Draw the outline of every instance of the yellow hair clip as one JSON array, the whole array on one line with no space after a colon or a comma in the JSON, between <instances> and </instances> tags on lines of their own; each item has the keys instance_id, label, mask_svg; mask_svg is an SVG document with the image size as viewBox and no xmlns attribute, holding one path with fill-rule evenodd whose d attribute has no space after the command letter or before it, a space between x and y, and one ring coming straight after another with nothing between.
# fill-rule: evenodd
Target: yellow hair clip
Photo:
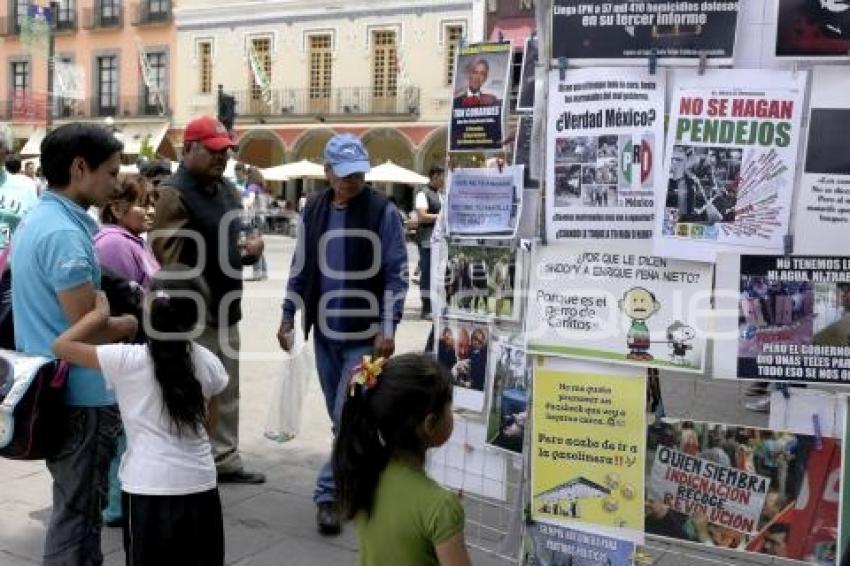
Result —
<instances>
[{"instance_id":1,"label":"yellow hair clip","mask_svg":"<svg viewBox=\"0 0 850 566\"><path fill-rule=\"evenodd\" d=\"M378 383L378 377L381 373L382 369L386 362L386 359L382 357L372 361L371 356L363 356L362 362L353 368L349 384L349 394L354 397L357 385L363 386L367 390L371 389Z\"/></svg>"}]
</instances>

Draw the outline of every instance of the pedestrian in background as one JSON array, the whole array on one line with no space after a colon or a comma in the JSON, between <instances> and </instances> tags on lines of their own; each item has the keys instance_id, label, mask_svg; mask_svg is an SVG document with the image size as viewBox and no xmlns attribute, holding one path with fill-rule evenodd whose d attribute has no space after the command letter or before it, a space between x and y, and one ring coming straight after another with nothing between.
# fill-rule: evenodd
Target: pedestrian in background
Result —
<instances>
[{"instance_id":1,"label":"pedestrian in background","mask_svg":"<svg viewBox=\"0 0 850 566\"><path fill-rule=\"evenodd\" d=\"M5 163L14 146L14 137L8 125L0 123L0 198L0 239L0 250L4 250L21 220L38 202L37 191L17 176L6 170Z\"/></svg>"},{"instance_id":2,"label":"pedestrian in background","mask_svg":"<svg viewBox=\"0 0 850 566\"><path fill-rule=\"evenodd\" d=\"M422 318L430 318L432 314L431 301L431 239L437 219L442 208L443 198L442 194L445 182L443 168L439 166L433 166L429 172L429 183L417 193L414 207L417 213L417 243L419 251L421 273L419 283L421 295L422 307L421 314Z\"/></svg>"},{"instance_id":3,"label":"pedestrian in background","mask_svg":"<svg viewBox=\"0 0 850 566\"><path fill-rule=\"evenodd\" d=\"M259 169L251 166L246 173L247 185L243 195L244 220L246 224L245 232L255 237L261 236L264 220L262 216L262 209L265 202L267 207L268 197L263 176ZM253 265L253 273L252 280L264 280L268 278L268 268L265 254L261 253L258 260Z\"/></svg>"}]
</instances>

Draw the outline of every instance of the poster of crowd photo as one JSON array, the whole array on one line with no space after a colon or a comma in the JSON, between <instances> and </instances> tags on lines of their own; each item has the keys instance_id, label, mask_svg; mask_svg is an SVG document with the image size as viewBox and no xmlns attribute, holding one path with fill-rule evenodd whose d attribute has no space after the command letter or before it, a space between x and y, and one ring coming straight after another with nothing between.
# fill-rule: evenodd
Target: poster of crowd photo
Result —
<instances>
[{"instance_id":1,"label":"poster of crowd photo","mask_svg":"<svg viewBox=\"0 0 850 566\"><path fill-rule=\"evenodd\" d=\"M793 196L803 102L807 78L805 72L734 70L729 69L702 75L684 70L674 74L665 168L668 182L656 184L655 251L658 255L713 262L719 251L736 251L740 253L781 253L784 249Z\"/></svg>"},{"instance_id":2,"label":"poster of crowd photo","mask_svg":"<svg viewBox=\"0 0 850 566\"><path fill-rule=\"evenodd\" d=\"M449 130L449 151L474 151L501 150L505 137L505 106L510 84L509 77L512 52L511 42L502 43L482 43L459 47L455 64L452 109Z\"/></svg>"},{"instance_id":3,"label":"poster of crowd photo","mask_svg":"<svg viewBox=\"0 0 850 566\"><path fill-rule=\"evenodd\" d=\"M566 57L577 65L598 64L623 64L646 59L654 48L660 59L680 64L685 60L694 60L704 53L714 65L731 64L735 45L739 1L731 0L704 2L648 2L632 0L615 0L604 2L593 0L554 0L552 23L552 58Z\"/></svg>"},{"instance_id":4,"label":"poster of crowd photo","mask_svg":"<svg viewBox=\"0 0 850 566\"><path fill-rule=\"evenodd\" d=\"M491 329L486 323L472 322L443 317L439 319L435 329L437 339L435 345L438 362L450 372L454 389L454 408L480 412L484 411L487 386L489 353Z\"/></svg>"},{"instance_id":5,"label":"poster of crowd photo","mask_svg":"<svg viewBox=\"0 0 850 566\"><path fill-rule=\"evenodd\" d=\"M850 10L845 0L777 0L774 5L777 12L777 23L775 56L799 59L819 58L824 59L833 58L846 60L850 47Z\"/></svg>"},{"instance_id":6,"label":"poster of crowd photo","mask_svg":"<svg viewBox=\"0 0 850 566\"><path fill-rule=\"evenodd\" d=\"M717 271L717 316L715 347L716 375L743 379L850 384L850 256L819 257L815 256L740 256L724 254L718 258Z\"/></svg>"},{"instance_id":7,"label":"poster of crowd photo","mask_svg":"<svg viewBox=\"0 0 850 566\"><path fill-rule=\"evenodd\" d=\"M437 265L435 275L437 286L432 288L437 295L437 304L444 305L448 315L490 317L517 321L523 301L520 296L522 271L521 261L522 255L510 241L500 241L498 245L483 245L473 241L454 240L448 243L446 258Z\"/></svg>"},{"instance_id":8,"label":"poster of crowd photo","mask_svg":"<svg viewBox=\"0 0 850 566\"><path fill-rule=\"evenodd\" d=\"M506 336L494 336L491 341L490 360L491 386L492 390L487 417L487 441L488 445L515 453L523 453L526 425L528 421L528 400L530 385L530 376L527 369L526 356L524 349L510 342Z\"/></svg>"},{"instance_id":9,"label":"poster of crowd photo","mask_svg":"<svg viewBox=\"0 0 850 566\"><path fill-rule=\"evenodd\" d=\"M705 545L821 564L833 564L836 554L841 453L840 441L834 439L720 424L662 419L648 428L647 443L645 533Z\"/></svg>"},{"instance_id":10,"label":"poster of crowd photo","mask_svg":"<svg viewBox=\"0 0 850 566\"><path fill-rule=\"evenodd\" d=\"M640 244L620 243L616 246L577 246L562 244L534 247L526 321L528 351L537 354L600 361L642 367L652 367L700 373L704 366L707 338L712 320L710 314L712 266L706 263L683 261L647 255Z\"/></svg>"}]
</instances>

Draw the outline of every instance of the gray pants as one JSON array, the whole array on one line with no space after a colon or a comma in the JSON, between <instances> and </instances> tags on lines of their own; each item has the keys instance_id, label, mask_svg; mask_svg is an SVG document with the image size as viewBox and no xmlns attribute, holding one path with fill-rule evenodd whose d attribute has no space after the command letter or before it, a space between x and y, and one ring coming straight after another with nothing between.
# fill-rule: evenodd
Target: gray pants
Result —
<instances>
[{"instance_id":1,"label":"gray pants","mask_svg":"<svg viewBox=\"0 0 850 566\"><path fill-rule=\"evenodd\" d=\"M240 348L240 338L238 325L226 326L212 326L208 325L197 341L216 355L222 363L229 377L228 384L222 393L218 395L218 418L217 425L210 438L217 471L221 473L229 473L243 470L243 466L238 450L239 404L239 358L228 357L222 350L222 342L226 340L232 350L238 353Z\"/></svg>"},{"instance_id":2,"label":"gray pants","mask_svg":"<svg viewBox=\"0 0 850 566\"><path fill-rule=\"evenodd\" d=\"M102 510L105 506L108 486L108 468L115 449L115 440L121 429L121 421L117 406L102 407L69 407L65 435L61 447L55 456L46 460L47 467L53 479L53 508L47 530L44 552L44 566L81 566L100 565L103 561L101 547Z\"/></svg>"}]
</instances>

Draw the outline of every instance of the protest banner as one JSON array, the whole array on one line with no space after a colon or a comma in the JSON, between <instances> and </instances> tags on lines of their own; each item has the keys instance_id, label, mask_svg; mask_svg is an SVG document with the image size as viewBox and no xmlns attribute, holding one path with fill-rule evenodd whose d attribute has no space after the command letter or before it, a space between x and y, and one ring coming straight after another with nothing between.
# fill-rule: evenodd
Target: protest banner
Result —
<instances>
[{"instance_id":1,"label":"protest banner","mask_svg":"<svg viewBox=\"0 0 850 566\"><path fill-rule=\"evenodd\" d=\"M821 564L835 556L837 532L837 506L840 483L841 446L836 439L722 424L661 419L647 429L647 452L653 464L647 467L647 493L645 525L647 534L710 546Z\"/></svg>"},{"instance_id":2,"label":"protest banner","mask_svg":"<svg viewBox=\"0 0 850 566\"><path fill-rule=\"evenodd\" d=\"M782 253L788 228L795 178L798 141L807 76L805 72L750 70L720 70L704 75L678 71L674 76L665 165L669 183L656 185L655 251L658 255L713 262L718 251L735 251L739 253Z\"/></svg>"},{"instance_id":3,"label":"protest banner","mask_svg":"<svg viewBox=\"0 0 850 566\"><path fill-rule=\"evenodd\" d=\"M777 57L793 59L837 59L846 60L850 47L850 12L844 0L826 0L822 1L800 0L779 0L769 9L776 10L776 28L775 53Z\"/></svg>"},{"instance_id":4,"label":"protest banner","mask_svg":"<svg viewBox=\"0 0 850 566\"><path fill-rule=\"evenodd\" d=\"M486 442L490 446L516 453L522 453L528 416L527 410L530 385L530 377L527 367L527 357L524 349L510 342L507 336L494 336L491 341L490 360L489 368L491 389L489 408L487 412L487 431Z\"/></svg>"},{"instance_id":5,"label":"protest banner","mask_svg":"<svg viewBox=\"0 0 850 566\"><path fill-rule=\"evenodd\" d=\"M437 361L451 374L454 391L453 403L456 408L479 412L483 411L485 403L485 394L487 385L489 348L491 331L488 325L484 323L458 320L443 317L438 319L435 330L435 345Z\"/></svg>"},{"instance_id":6,"label":"protest banner","mask_svg":"<svg viewBox=\"0 0 850 566\"><path fill-rule=\"evenodd\" d=\"M458 47L454 76L452 109L449 127L449 151L497 151L502 149L505 136L505 107L510 85L509 77L512 54L512 45L508 41L498 43L481 43Z\"/></svg>"},{"instance_id":7,"label":"protest banner","mask_svg":"<svg viewBox=\"0 0 850 566\"><path fill-rule=\"evenodd\" d=\"M850 89L850 77L844 68L823 66L814 68L808 127L808 139L805 158L794 217L794 252L798 254L839 254L847 252L846 236L850 227L850 160L847 156L846 145L847 133L850 129L850 99L846 96Z\"/></svg>"},{"instance_id":8,"label":"protest banner","mask_svg":"<svg viewBox=\"0 0 850 566\"><path fill-rule=\"evenodd\" d=\"M651 469L650 486L656 496L673 510L690 515L703 514L710 523L747 533L756 531L771 479L705 460L665 446L658 446Z\"/></svg>"},{"instance_id":9,"label":"protest banner","mask_svg":"<svg viewBox=\"0 0 850 566\"><path fill-rule=\"evenodd\" d=\"M547 168L546 227L549 241L577 240L652 239L654 209L654 187L663 183L662 159L665 89L664 74L650 75L645 70L616 68L571 69L562 82L558 71L550 71L549 79L547 163L552 164Z\"/></svg>"},{"instance_id":10,"label":"protest banner","mask_svg":"<svg viewBox=\"0 0 850 566\"><path fill-rule=\"evenodd\" d=\"M560 244L534 247L526 326L528 349L532 353L612 362L643 367L655 367L694 372L703 371L707 336L711 319L710 312L712 265L650 256L642 245L621 243L616 246L598 247Z\"/></svg>"},{"instance_id":11,"label":"protest banner","mask_svg":"<svg viewBox=\"0 0 850 566\"><path fill-rule=\"evenodd\" d=\"M526 528L521 566L536 566L569 564L571 566L630 566L634 564L635 545L631 542L542 523L532 523Z\"/></svg>"},{"instance_id":12,"label":"protest banner","mask_svg":"<svg viewBox=\"0 0 850 566\"><path fill-rule=\"evenodd\" d=\"M715 349L715 374L722 378L840 384L850 384L850 256L742 256L724 254L718 257L717 274L717 301Z\"/></svg>"},{"instance_id":13,"label":"protest banner","mask_svg":"<svg viewBox=\"0 0 850 566\"><path fill-rule=\"evenodd\" d=\"M526 115L519 115L517 121L515 136L513 158L513 162L514 166L522 165L524 168L524 185L525 189L539 189L539 179L532 177L532 159L531 161L533 138L532 140L533 122L533 117Z\"/></svg>"},{"instance_id":14,"label":"protest banner","mask_svg":"<svg viewBox=\"0 0 850 566\"><path fill-rule=\"evenodd\" d=\"M533 35L526 39L523 55L519 84L519 90L516 108L517 112L533 112L534 108L535 90L535 68L538 61L539 52L537 36Z\"/></svg>"},{"instance_id":15,"label":"protest banner","mask_svg":"<svg viewBox=\"0 0 850 566\"><path fill-rule=\"evenodd\" d=\"M532 519L598 533L637 542L642 542L645 441L645 378L641 376L621 376L569 370L546 369L537 365L534 370L534 394L532 432Z\"/></svg>"},{"instance_id":16,"label":"protest banner","mask_svg":"<svg viewBox=\"0 0 850 566\"><path fill-rule=\"evenodd\" d=\"M715 65L732 64L738 16L738 1L657 1L613 0L606 2L591 0L554 0L552 20L552 57L567 57L571 64L623 64L644 62L654 48L658 57L678 64L704 55Z\"/></svg>"},{"instance_id":17,"label":"protest banner","mask_svg":"<svg viewBox=\"0 0 850 566\"><path fill-rule=\"evenodd\" d=\"M492 168L456 169L448 173L447 183L448 189L446 199L447 235L453 237L491 237L498 238L513 237L516 231L521 212L523 188L523 166Z\"/></svg>"}]
</instances>

